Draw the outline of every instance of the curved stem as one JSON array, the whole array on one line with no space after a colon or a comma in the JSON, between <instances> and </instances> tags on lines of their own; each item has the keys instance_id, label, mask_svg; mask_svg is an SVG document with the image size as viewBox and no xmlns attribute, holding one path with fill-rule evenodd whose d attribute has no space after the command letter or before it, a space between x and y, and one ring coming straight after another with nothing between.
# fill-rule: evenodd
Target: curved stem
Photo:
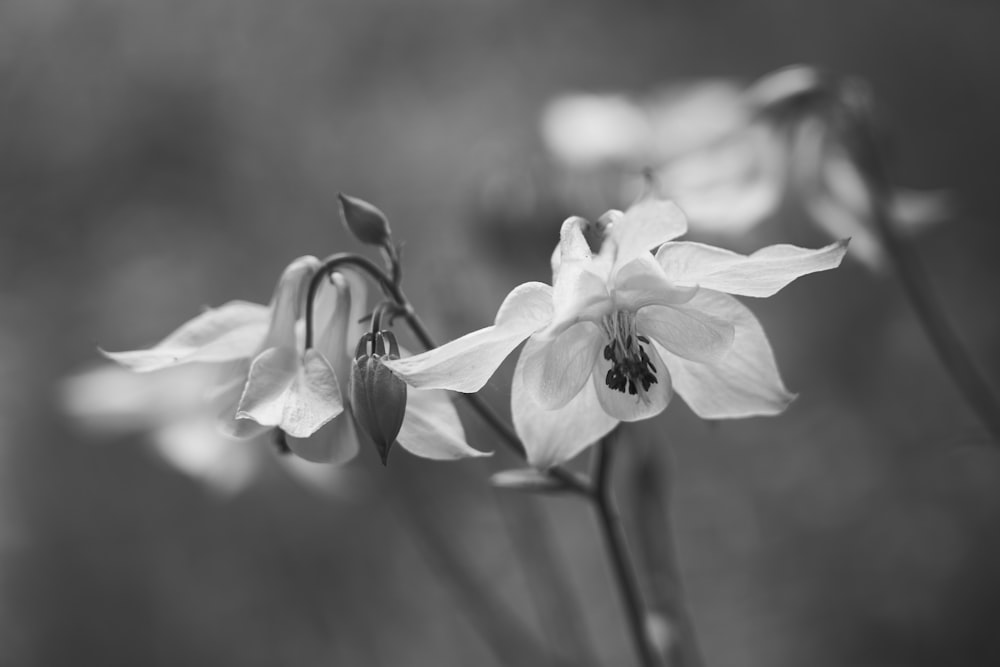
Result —
<instances>
[{"instance_id":1,"label":"curved stem","mask_svg":"<svg viewBox=\"0 0 1000 667\"><path fill-rule=\"evenodd\" d=\"M646 629L646 614L637 575L628 547L627 540L611 484L611 478L614 448L613 443L614 431L597 444L595 453L594 491L591 497L608 551L616 581L626 609L626 616L636 652L643 667L659 667L661 663L649 639Z\"/></svg>"},{"instance_id":2,"label":"curved stem","mask_svg":"<svg viewBox=\"0 0 1000 667\"><path fill-rule=\"evenodd\" d=\"M892 262L906 294L916 314L941 361L971 408L978 416L989 432L995 445L1000 445L1000 403L990 385L980 372L971 355L949 322L941 303L935 296L926 272L916 254L900 237L891 218L891 189L880 164L875 164L874 224L887 254Z\"/></svg>"}]
</instances>

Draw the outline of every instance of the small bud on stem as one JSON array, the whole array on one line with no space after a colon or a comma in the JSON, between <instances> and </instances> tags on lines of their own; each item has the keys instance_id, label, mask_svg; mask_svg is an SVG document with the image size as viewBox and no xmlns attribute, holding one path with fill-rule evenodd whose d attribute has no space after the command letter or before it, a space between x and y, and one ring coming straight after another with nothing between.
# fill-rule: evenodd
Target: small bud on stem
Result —
<instances>
[{"instance_id":1,"label":"small bud on stem","mask_svg":"<svg viewBox=\"0 0 1000 667\"><path fill-rule=\"evenodd\" d=\"M359 341L352 369L350 390L352 406L356 420L373 441L384 465L401 427L405 413L407 394L406 384L383 365L382 359L399 359L399 350L392 332L379 330L373 333L366 333Z\"/></svg>"}]
</instances>

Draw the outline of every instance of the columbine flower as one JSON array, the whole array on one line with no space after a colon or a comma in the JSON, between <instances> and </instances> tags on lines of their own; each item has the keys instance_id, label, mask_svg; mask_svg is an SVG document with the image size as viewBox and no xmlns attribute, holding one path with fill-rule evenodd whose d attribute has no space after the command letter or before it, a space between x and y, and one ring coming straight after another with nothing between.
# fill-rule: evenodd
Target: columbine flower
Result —
<instances>
[{"instance_id":1,"label":"columbine flower","mask_svg":"<svg viewBox=\"0 0 1000 667\"><path fill-rule=\"evenodd\" d=\"M607 229L594 228L578 217L563 223L552 287L535 281L516 286L501 305L494 325L469 334L436 349L414 357L385 363L412 386L474 392L481 388L512 349L527 340L516 367L512 388L512 417L533 465L544 467L565 461L624 421L647 419L664 410L676 390L699 416L712 419L780 414L793 397L782 384L768 340L753 314L729 294L759 297L770 296L800 275L837 267L846 251L846 241L815 250L777 244L747 256L696 243L670 242L687 230L686 218L673 203L646 201L623 213L613 212L606 217ZM604 241L593 250L586 237Z\"/></svg>"},{"instance_id":2,"label":"columbine flower","mask_svg":"<svg viewBox=\"0 0 1000 667\"><path fill-rule=\"evenodd\" d=\"M283 272L269 307L246 302L234 301L207 311L185 324L158 344L149 349L106 354L109 358L142 373L194 362L219 364L218 379L207 391L213 402L220 406L220 424L225 432L236 438L251 438L277 427L296 437L307 437L343 410L343 402L333 370L328 361L313 349L302 354L296 331L308 283L319 266L318 258L307 256L296 259Z\"/></svg>"},{"instance_id":3,"label":"columbine flower","mask_svg":"<svg viewBox=\"0 0 1000 667\"><path fill-rule=\"evenodd\" d=\"M215 380L207 383L200 393L206 403L217 407L222 432L237 439L251 438L280 427L291 451L309 461L343 463L353 457L359 449L357 429L347 400L351 358L357 341L364 332L360 322L366 314L365 284L353 273L338 273L319 288L314 306L317 331L315 348L303 351L303 318L307 286L321 264L313 257L298 258L283 272L270 307L244 302L231 302L194 318L151 349L106 354L112 359L139 372L152 372L195 362L213 367ZM413 453L427 458L450 459L484 454L467 446L457 413L444 391L411 392L398 443Z\"/></svg>"}]
</instances>

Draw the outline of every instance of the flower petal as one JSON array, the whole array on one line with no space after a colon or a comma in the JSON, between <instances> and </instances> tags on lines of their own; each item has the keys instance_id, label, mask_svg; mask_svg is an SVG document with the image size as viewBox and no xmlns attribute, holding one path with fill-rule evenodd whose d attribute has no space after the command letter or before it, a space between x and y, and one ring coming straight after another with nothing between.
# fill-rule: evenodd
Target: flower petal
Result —
<instances>
[{"instance_id":1,"label":"flower petal","mask_svg":"<svg viewBox=\"0 0 1000 667\"><path fill-rule=\"evenodd\" d=\"M616 271L644 253L648 253L664 243L684 234L687 230L687 221L683 212L672 202L661 200L646 199L636 204L626 211L624 216L611 226L607 245L614 254L614 270ZM606 254L602 247L602 255Z\"/></svg>"},{"instance_id":2,"label":"flower petal","mask_svg":"<svg viewBox=\"0 0 1000 667\"><path fill-rule=\"evenodd\" d=\"M293 454L305 460L318 463L342 464L356 457L360 447L360 437L352 414L346 406L344 411L319 428L316 432L305 438L299 438L291 436L286 437L286 441Z\"/></svg>"},{"instance_id":3,"label":"flower petal","mask_svg":"<svg viewBox=\"0 0 1000 667\"><path fill-rule=\"evenodd\" d=\"M437 348L414 356L383 363L412 386L422 389L442 388L469 393L481 389L510 352L526 338L549 322L552 310L551 289L548 285L533 282L523 284L513 289L499 309L495 325L468 334Z\"/></svg>"},{"instance_id":4,"label":"flower petal","mask_svg":"<svg viewBox=\"0 0 1000 667\"><path fill-rule=\"evenodd\" d=\"M592 322L581 322L567 329L556 338L540 346L527 359L523 353L525 372L524 381L531 395L543 409L550 410L561 407L570 401L580 390L590 377L603 342L602 330Z\"/></svg>"},{"instance_id":5,"label":"flower petal","mask_svg":"<svg viewBox=\"0 0 1000 667\"><path fill-rule=\"evenodd\" d=\"M668 280L662 268L649 253L636 258L623 267L616 275L612 292L617 309L635 312L648 305L672 305L686 303L698 292L697 286L679 286Z\"/></svg>"},{"instance_id":6,"label":"flower petal","mask_svg":"<svg viewBox=\"0 0 1000 667\"><path fill-rule=\"evenodd\" d=\"M270 325L261 349L283 346L294 347L296 343L295 328L296 322L302 313L309 282L321 263L314 256L303 256L292 261L281 275L272 300Z\"/></svg>"},{"instance_id":7,"label":"flower petal","mask_svg":"<svg viewBox=\"0 0 1000 667\"><path fill-rule=\"evenodd\" d=\"M438 460L450 460L470 457L487 456L492 453L475 450L466 443L464 430L454 406L445 392L438 390L416 390L408 392L408 399L404 421L397 437L398 444L416 456Z\"/></svg>"},{"instance_id":8,"label":"flower petal","mask_svg":"<svg viewBox=\"0 0 1000 667\"><path fill-rule=\"evenodd\" d=\"M302 358L292 348L280 347L266 350L256 357L251 366L247 382L237 410L237 419L250 419L262 425L279 427L292 437L306 438L343 410L343 402L335 374L326 359L315 349L308 350Z\"/></svg>"},{"instance_id":9,"label":"flower petal","mask_svg":"<svg viewBox=\"0 0 1000 667\"><path fill-rule=\"evenodd\" d=\"M345 384L350 377L352 359L358 341L363 334L364 327L360 322L366 311L366 288L363 280L352 271L334 273L331 280L319 289L315 306L315 346L330 363L336 376Z\"/></svg>"},{"instance_id":10,"label":"flower petal","mask_svg":"<svg viewBox=\"0 0 1000 667\"><path fill-rule=\"evenodd\" d=\"M715 294L712 314L734 324L735 336L729 352L719 359L706 363L684 359L665 350L661 351L672 376L675 389L698 416L708 419L732 418L777 414L783 411L795 397L786 389L780 377L771 347L759 322L749 310L737 300L724 294Z\"/></svg>"},{"instance_id":11,"label":"flower petal","mask_svg":"<svg viewBox=\"0 0 1000 667\"><path fill-rule=\"evenodd\" d=\"M720 293L701 290L688 304L673 307L651 306L643 309L636 316L636 331L652 338L670 352L690 360L705 362L719 359L726 354L733 344L735 333L734 325L714 313ZM722 309L722 315L728 315L728 311Z\"/></svg>"},{"instance_id":12,"label":"flower petal","mask_svg":"<svg viewBox=\"0 0 1000 667\"><path fill-rule=\"evenodd\" d=\"M597 321L613 309L613 302L607 287L606 279L597 275L590 270L593 266L583 263L561 265L559 276L553 288L552 304L554 308L549 326L540 333L540 337L547 340L552 340L570 326L584 320Z\"/></svg>"},{"instance_id":13,"label":"flower petal","mask_svg":"<svg viewBox=\"0 0 1000 667\"><path fill-rule=\"evenodd\" d=\"M269 310L266 306L242 301L231 301L217 308L208 310L184 324L151 349L119 352L101 352L107 357L138 372L148 372L183 363L202 362L221 362L254 356L265 336Z\"/></svg>"},{"instance_id":14,"label":"flower petal","mask_svg":"<svg viewBox=\"0 0 1000 667\"><path fill-rule=\"evenodd\" d=\"M766 247L748 256L704 244L683 242L665 244L657 254L657 259L663 268L668 279L677 283L691 285L697 284L706 289L753 297L766 297L772 295L800 276L837 267L846 253L847 241L843 240L816 250L783 244Z\"/></svg>"},{"instance_id":15,"label":"flower petal","mask_svg":"<svg viewBox=\"0 0 1000 667\"><path fill-rule=\"evenodd\" d=\"M576 396L560 408L553 410L545 410L534 400L525 383L525 369L529 359L544 345L530 338L519 359L514 373L511 391L511 400L513 424L527 451L528 461L534 466L544 468L565 462L609 432L617 425L618 421L606 413L598 401L593 384L587 381Z\"/></svg>"},{"instance_id":16,"label":"flower petal","mask_svg":"<svg viewBox=\"0 0 1000 667\"><path fill-rule=\"evenodd\" d=\"M593 386L596 390L598 401L605 412L613 418L623 421L637 421L653 417L664 410L672 397L671 377L654 343L645 348L650 360L654 367L657 382L650 385L649 389L644 392L639 388L640 394L634 395L610 388L606 382L606 374L611 368L611 361L599 359L593 374Z\"/></svg>"}]
</instances>

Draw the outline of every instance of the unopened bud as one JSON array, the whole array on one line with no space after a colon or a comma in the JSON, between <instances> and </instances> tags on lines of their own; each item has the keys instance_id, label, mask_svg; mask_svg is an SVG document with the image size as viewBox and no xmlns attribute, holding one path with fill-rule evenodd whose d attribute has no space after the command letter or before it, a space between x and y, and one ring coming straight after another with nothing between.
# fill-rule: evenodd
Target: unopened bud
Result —
<instances>
[{"instance_id":1,"label":"unopened bud","mask_svg":"<svg viewBox=\"0 0 1000 667\"><path fill-rule=\"evenodd\" d=\"M384 213L373 205L361 199L339 194L342 218L349 231L361 242L370 245L382 247L391 247L391 233L388 221Z\"/></svg>"},{"instance_id":2,"label":"unopened bud","mask_svg":"<svg viewBox=\"0 0 1000 667\"><path fill-rule=\"evenodd\" d=\"M405 413L407 396L407 386L382 363L383 359L399 359L398 347L392 332L380 331L374 334L368 332L359 342L352 368L350 392L351 403L356 420L373 441L385 466L391 448L401 428Z\"/></svg>"}]
</instances>

